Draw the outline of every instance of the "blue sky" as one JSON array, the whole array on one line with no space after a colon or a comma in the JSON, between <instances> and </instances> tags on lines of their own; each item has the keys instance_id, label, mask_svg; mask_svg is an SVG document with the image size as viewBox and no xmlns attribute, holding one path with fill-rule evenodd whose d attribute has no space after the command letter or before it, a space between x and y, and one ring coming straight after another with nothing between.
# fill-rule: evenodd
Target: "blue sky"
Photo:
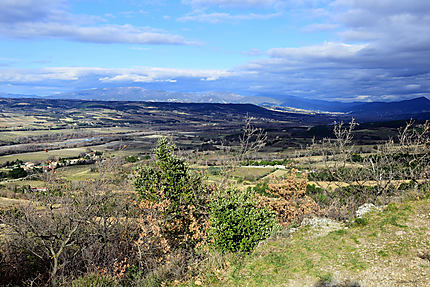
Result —
<instances>
[{"instance_id":1,"label":"blue sky","mask_svg":"<svg viewBox=\"0 0 430 287\"><path fill-rule=\"evenodd\" d=\"M167 1L124 0L120 1L86 0L0 0L0 93L13 93L46 95L87 89L109 87L138 87L175 92L209 92L232 93L246 96L269 95L279 99L289 96L348 101L389 101L430 95L430 1L426 0L189 0Z\"/></svg>"}]
</instances>

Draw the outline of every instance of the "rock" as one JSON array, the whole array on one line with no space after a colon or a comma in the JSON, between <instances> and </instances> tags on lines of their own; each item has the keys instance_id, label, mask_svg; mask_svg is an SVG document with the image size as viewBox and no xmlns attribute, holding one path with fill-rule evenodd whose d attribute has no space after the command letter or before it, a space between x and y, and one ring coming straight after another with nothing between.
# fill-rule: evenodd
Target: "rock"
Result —
<instances>
[{"instance_id":1,"label":"rock","mask_svg":"<svg viewBox=\"0 0 430 287\"><path fill-rule=\"evenodd\" d=\"M357 210L355 214L356 216L356 217L360 218L367 213L371 212L372 211L380 211L381 209L381 207L378 207L371 203L366 203L362 205L357 209Z\"/></svg>"},{"instance_id":2,"label":"rock","mask_svg":"<svg viewBox=\"0 0 430 287\"><path fill-rule=\"evenodd\" d=\"M328 218L325 218L316 217L312 218L305 218L302 222L301 226L309 226L317 232L314 233L315 237L324 236L333 231L339 230L345 228L345 225L343 223L332 220Z\"/></svg>"}]
</instances>

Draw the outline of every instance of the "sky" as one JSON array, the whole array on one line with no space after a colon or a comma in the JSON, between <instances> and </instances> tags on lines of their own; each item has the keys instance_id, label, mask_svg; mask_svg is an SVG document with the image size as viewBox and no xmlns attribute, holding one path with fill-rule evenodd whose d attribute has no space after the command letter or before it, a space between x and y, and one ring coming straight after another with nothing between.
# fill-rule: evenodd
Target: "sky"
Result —
<instances>
[{"instance_id":1,"label":"sky","mask_svg":"<svg viewBox=\"0 0 430 287\"><path fill-rule=\"evenodd\" d=\"M158 0L128 0L116 1L92 0L0 0L0 93L36 95L44 96L87 89L117 87L136 87L173 92L209 92L232 93L245 96L269 96L281 99L287 96L342 101L392 101L425 96L430 97L430 1L426 0L180 0L176 1Z\"/></svg>"}]
</instances>

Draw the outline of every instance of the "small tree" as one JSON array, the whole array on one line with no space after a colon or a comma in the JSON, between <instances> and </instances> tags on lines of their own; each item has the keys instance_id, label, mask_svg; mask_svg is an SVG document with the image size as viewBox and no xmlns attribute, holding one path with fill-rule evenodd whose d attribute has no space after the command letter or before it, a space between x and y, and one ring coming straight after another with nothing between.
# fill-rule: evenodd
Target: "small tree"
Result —
<instances>
[{"instance_id":1,"label":"small tree","mask_svg":"<svg viewBox=\"0 0 430 287\"><path fill-rule=\"evenodd\" d=\"M141 218L143 231L142 236L142 241L154 240L161 244L165 253L172 248L177 248L191 250L204 240L208 214L207 205L210 188L203 184L200 173L191 171L185 160L175 155L174 151L176 147L165 138L161 138L154 151L156 159L152 166L138 167L135 182L135 186L138 192L142 214Z\"/></svg>"}]
</instances>

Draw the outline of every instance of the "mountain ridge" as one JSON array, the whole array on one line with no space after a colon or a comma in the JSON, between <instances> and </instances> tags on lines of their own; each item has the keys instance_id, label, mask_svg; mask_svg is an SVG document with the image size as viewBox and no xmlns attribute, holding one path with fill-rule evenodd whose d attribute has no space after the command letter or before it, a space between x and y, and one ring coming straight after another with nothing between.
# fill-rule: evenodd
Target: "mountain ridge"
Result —
<instances>
[{"instance_id":1,"label":"mountain ridge","mask_svg":"<svg viewBox=\"0 0 430 287\"><path fill-rule=\"evenodd\" d=\"M268 108L279 108L287 112L297 109L313 112L341 113L348 117L353 117L357 119L368 121L375 120L390 120L414 118L425 119L430 119L430 100L423 96L411 99L389 102L351 102L347 103L338 101L331 101L316 99L302 98L291 96L283 96L282 100L280 95L266 93L249 96L245 96L233 93L218 92L210 91L202 93L198 92L192 92L188 93L159 90L152 90L140 87L117 87L113 88L96 88L46 96L12 94L0 93L0 98L26 98L91 101L124 101L180 103L193 103L252 104Z\"/></svg>"}]
</instances>

